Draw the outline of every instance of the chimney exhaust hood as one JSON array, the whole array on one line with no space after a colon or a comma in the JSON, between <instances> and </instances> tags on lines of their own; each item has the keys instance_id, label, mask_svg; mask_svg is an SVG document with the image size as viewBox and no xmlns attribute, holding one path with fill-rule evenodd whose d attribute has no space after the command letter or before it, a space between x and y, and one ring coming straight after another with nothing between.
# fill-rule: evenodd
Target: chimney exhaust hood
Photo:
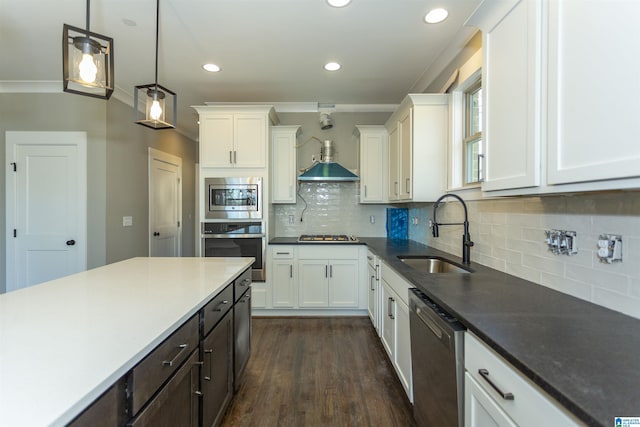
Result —
<instances>
[{"instance_id":1,"label":"chimney exhaust hood","mask_svg":"<svg viewBox=\"0 0 640 427\"><path fill-rule=\"evenodd\" d=\"M321 156L321 160L315 163L298 176L298 181L306 182L317 181L347 182L352 181L359 181L359 177L338 163L333 160L335 152L333 145L333 141L329 140L322 141Z\"/></svg>"}]
</instances>

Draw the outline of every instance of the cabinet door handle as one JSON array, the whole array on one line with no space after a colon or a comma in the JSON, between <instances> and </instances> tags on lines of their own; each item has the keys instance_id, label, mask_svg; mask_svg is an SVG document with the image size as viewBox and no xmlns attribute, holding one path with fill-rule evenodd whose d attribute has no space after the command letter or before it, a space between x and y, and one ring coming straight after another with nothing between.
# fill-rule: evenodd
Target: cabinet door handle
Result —
<instances>
[{"instance_id":1,"label":"cabinet door handle","mask_svg":"<svg viewBox=\"0 0 640 427\"><path fill-rule=\"evenodd\" d=\"M233 155L232 153L234 152L230 151L229 152L229 163L232 164L233 164Z\"/></svg>"},{"instance_id":2,"label":"cabinet door handle","mask_svg":"<svg viewBox=\"0 0 640 427\"><path fill-rule=\"evenodd\" d=\"M227 300L223 300L217 307L212 309L212 311L216 312L220 312L223 310L223 306L229 304L229 301Z\"/></svg>"},{"instance_id":3,"label":"cabinet door handle","mask_svg":"<svg viewBox=\"0 0 640 427\"><path fill-rule=\"evenodd\" d=\"M394 192L397 197L398 195L398 183L396 180L394 183Z\"/></svg>"},{"instance_id":4,"label":"cabinet door handle","mask_svg":"<svg viewBox=\"0 0 640 427\"><path fill-rule=\"evenodd\" d=\"M294 265L290 264L290 278L293 278L293 266Z\"/></svg>"},{"instance_id":5,"label":"cabinet door handle","mask_svg":"<svg viewBox=\"0 0 640 427\"><path fill-rule=\"evenodd\" d=\"M233 153L234 153L233 156L234 161L232 162L235 164L237 164L237 151L234 150Z\"/></svg>"},{"instance_id":6,"label":"cabinet door handle","mask_svg":"<svg viewBox=\"0 0 640 427\"><path fill-rule=\"evenodd\" d=\"M332 265L330 265L329 268L329 277L332 278Z\"/></svg>"},{"instance_id":7,"label":"cabinet door handle","mask_svg":"<svg viewBox=\"0 0 640 427\"><path fill-rule=\"evenodd\" d=\"M491 381L489 377L489 373L487 369L479 369L478 372L485 381L488 382L491 387L505 400L514 400L514 396L512 393L508 392L503 392L496 384Z\"/></svg>"},{"instance_id":8,"label":"cabinet door handle","mask_svg":"<svg viewBox=\"0 0 640 427\"><path fill-rule=\"evenodd\" d=\"M393 319L392 310L392 303L393 299L390 297L388 297L388 303L387 308L388 314L387 314L390 319Z\"/></svg>"},{"instance_id":9,"label":"cabinet door handle","mask_svg":"<svg viewBox=\"0 0 640 427\"><path fill-rule=\"evenodd\" d=\"M410 178L406 178L405 189L406 189L406 193L409 194L410 194Z\"/></svg>"},{"instance_id":10,"label":"cabinet door handle","mask_svg":"<svg viewBox=\"0 0 640 427\"><path fill-rule=\"evenodd\" d=\"M395 300L391 297L389 298L391 306L390 304L389 316L392 320L395 319L393 312L393 307Z\"/></svg>"},{"instance_id":11,"label":"cabinet door handle","mask_svg":"<svg viewBox=\"0 0 640 427\"><path fill-rule=\"evenodd\" d=\"M328 278L328 267L329 266L325 265L325 278Z\"/></svg>"},{"instance_id":12,"label":"cabinet door handle","mask_svg":"<svg viewBox=\"0 0 640 427\"><path fill-rule=\"evenodd\" d=\"M174 358L168 361L163 361L161 365L166 366L172 367L173 365L179 357L182 352L188 347L188 344L184 343L186 344L181 344L177 347L180 349L176 355L175 354Z\"/></svg>"},{"instance_id":13,"label":"cabinet door handle","mask_svg":"<svg viewBox=\"0 0 640 427\"><path fill-rule=\"evenodd\" d=\"M381 266L377 265L375 267L375 272L376 280L379 280L380 278L379 271L379 267Z\"/></svg>"},{"instance_id":14,"label":"cabinet door handle","mask_svg":"<svg viewBox=\"0 0 640 427\"><path fill-rule=\"evenodd\" d=\"M375 276L373 275L371 276L370 277L370 289L371 291L375 291L375 289L373 285L373 280L374 282Z\"/></svg>"},{"instance_id":15,"label":"cabinet door handle","mask_svg":"<svg viewBox=\"0 0 640 427\"><path fill-rule=\"evenodd\" d=\"M212 379L212 357L213 349L206 349L205 348L204 353L206 357L208 354L209 364L209 369L208 375L204 376L203 379L207 381L211 381Z\"/></svg>"}]
</instances>

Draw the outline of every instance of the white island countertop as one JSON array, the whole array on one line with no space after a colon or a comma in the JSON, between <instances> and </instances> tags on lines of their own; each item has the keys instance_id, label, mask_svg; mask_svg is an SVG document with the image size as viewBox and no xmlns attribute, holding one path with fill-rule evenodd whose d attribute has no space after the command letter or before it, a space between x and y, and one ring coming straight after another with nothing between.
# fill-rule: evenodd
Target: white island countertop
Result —
<instances>
[{"instance_id":1,"label":"white island countertop","mask_svg":"<svg viewBox=\"0 0 640 427\"><path fill-rule=\"evenodd\" d=\"M173 332L252 264L254 258L134 258L23 289L0 295L0 427L64 425L69 422Z\"/></svg>"}]
</instances>

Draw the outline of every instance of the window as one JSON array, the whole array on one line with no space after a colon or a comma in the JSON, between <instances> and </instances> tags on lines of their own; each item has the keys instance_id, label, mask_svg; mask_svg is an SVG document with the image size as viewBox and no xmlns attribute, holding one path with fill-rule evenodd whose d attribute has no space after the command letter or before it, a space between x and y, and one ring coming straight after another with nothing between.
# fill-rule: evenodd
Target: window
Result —
<instances>
[{"instance_id":1,"label":"window","mask_svg":"<svg viewBox=\"0 0 640 427\"><path fill-rule=\"evenodd\" d=\"M464 98L465 120L463 146L464 184L467 185L481 182L483 178L482 164L483 154L482 127L482 91L481 80L479 79L466 89L464 93Z\"/></svg>"}]
</instances>

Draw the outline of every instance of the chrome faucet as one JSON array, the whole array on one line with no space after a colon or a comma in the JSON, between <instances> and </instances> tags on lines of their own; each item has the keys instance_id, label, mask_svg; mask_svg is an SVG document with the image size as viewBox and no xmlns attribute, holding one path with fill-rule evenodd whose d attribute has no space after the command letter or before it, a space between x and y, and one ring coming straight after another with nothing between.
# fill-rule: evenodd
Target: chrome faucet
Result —
<instances>
[{"instance_id":1,"label":"chrome faucet","mask_svg":"<svg viewBox=\"0 0 640 427\"><path fill-rule=\"evenodd\" d=\"M435 238L439 237L439 226L446 225L464 225L464 231L462 245L462 262L465 264L470 264L470 249L474 244L470 237L469 230L468 214L467 207L462 198L455 194L448 193L437 199L434 205L433 218L430 222L430 226L432 229L432 234ZM438 223L436 217L436 213L440 202L447 197L453 197L461 203L464 209L464 222L460 223Z\"/></svg>"}]
</instances>

